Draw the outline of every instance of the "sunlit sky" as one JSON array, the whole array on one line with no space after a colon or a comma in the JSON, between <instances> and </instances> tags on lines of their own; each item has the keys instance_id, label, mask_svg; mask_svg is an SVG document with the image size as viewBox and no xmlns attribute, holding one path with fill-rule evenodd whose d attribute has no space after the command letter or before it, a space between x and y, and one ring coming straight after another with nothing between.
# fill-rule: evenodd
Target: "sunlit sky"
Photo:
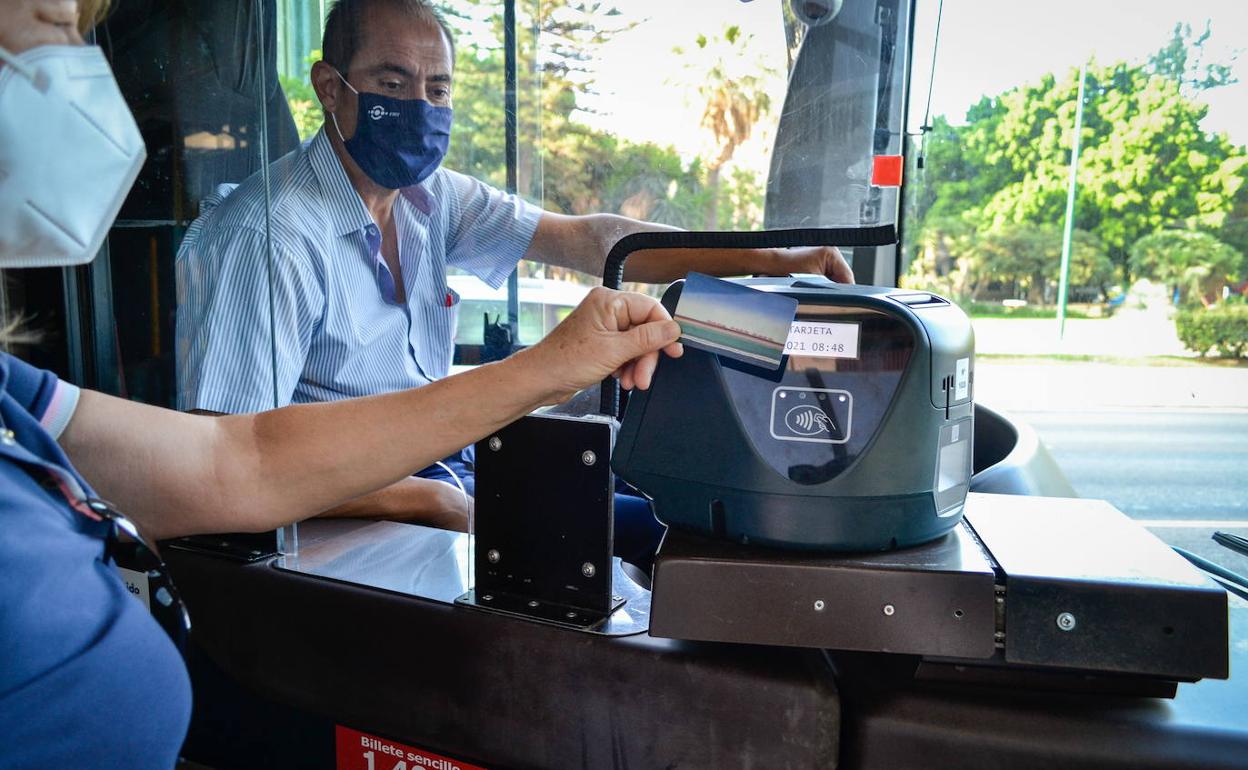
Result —
<instances>
[{"instance_id":1,"label":"sunlit sky","mask_svg":"<svg viewBox=\"0 0 1248 770\"><path fill-rule=\"evenodd\" d=\"M1207 46L1211 61L1230 62L1237 50L1248 49L1248 0L1041 0L945 0L931 111L961 123L968 107L984 95L993 95L1053 72L1062 73L1094 56L1099 62L1142 61L1167 41L1176 22L1187 22L1199 31L1209 19L1213 34ZM687 158L706 150L706 132L698 126L701 108L672 49L679 45L691 49L697 33L714 33L733 23L754 34L751 50L763 61L783 72L786 62L779 0L615 0L626 19L646 20L636 29L620 34L603 50L593 80L602 97L588 104L597 113L580 118L631 140L673 145ZM1232 65L1241 82L1203 95L1210 108L1204 129L1227 132L1236 144L1248 144L1248 54L1247 50ZM916 19L911 124L916 127L922 120L932 59L932 34L938 2L920 0ZM771 137L765 127L762 134L738 152L740 162L764 169ZM776 82L779 97L784 83Z\"/></svg>"}]
</instances>

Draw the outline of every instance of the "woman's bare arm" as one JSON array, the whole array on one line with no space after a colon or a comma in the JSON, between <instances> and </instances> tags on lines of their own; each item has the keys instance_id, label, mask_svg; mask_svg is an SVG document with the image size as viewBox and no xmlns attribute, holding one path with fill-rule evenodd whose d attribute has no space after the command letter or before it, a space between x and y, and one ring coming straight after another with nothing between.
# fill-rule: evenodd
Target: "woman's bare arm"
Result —
<instances>
[{"instance_id":1,"label":"woman's bare arm","mask_svg":"<svg viewBox=\"0 0 1248 770\"><path fill-rule=\"evenodd\" d=\"M291 406L259 414L210 417L175 412L85 391L61 442L78 469L99 492L129 514L150 535L158 538L214 531L261 531L302 519L392 483L502 427L541 405L564 400L580 389L618 371L623 387L648 387L660 349L679 356L678 328L659 304L649 297L597 289L541 343L512 357L412 390L338 402Z\"/></svg>"}]
</instances>

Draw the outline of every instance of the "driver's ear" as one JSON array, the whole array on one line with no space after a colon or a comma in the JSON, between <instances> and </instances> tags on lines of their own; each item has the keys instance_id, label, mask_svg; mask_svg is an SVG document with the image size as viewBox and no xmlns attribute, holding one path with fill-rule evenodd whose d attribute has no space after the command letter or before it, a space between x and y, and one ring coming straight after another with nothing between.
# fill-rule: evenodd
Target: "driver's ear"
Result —
<instances>
[{"instance_id":1,"label":"driver's ear","mask_svg":"<svg viewBox=\"0 0 1248 770\"><path fill-rule=\"evenodd\" d=\"M331 113L337 110L341 92L344 87L342 81L337 72L332 66L323 61L318 61L313 64L310 75L313 87L324 110Z\"/></svg>"}]
</instances>

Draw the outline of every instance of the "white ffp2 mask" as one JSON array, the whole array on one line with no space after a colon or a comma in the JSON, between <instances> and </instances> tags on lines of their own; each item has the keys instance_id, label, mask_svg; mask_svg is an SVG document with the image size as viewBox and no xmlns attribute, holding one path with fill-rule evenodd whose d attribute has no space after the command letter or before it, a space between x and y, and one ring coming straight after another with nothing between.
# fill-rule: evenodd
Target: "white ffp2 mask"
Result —
<instances>
[{"instance_id":1,"label":"white ffp2 mask","mask_svg":"<svg viewBox=\"0 0 1248 770\"><path fill-rule=\"evenodd\" d=\"M146 157L142 138L101 50L95 46L40 46L15 56L0 47L0 58L7 64L0 68L0 268L67 266L89 262L97 253Z\"/></svg>"}]
</instances>

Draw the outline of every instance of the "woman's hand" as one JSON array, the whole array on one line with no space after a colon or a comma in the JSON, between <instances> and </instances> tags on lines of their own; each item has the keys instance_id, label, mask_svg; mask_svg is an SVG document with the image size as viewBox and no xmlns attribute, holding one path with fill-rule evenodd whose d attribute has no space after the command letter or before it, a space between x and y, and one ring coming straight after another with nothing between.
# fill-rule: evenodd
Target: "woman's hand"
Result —
<instances>
[{"instance_id":1,"label":"woman's hand","mask_svg":"<svg viewBox=\"0 0 1248 770\"><path fill-rule=\"evenodd\" d=\"M83 40L78 30L79 9L76 0L0 0L0 17L5 21L0 26L0 46L14 54L19 54L31 48L43 45L83 45Z\"/></svg>"},{"instance_id":2,"label":"woman's hand","mask_svg":"<svg viewBox=\"0 0 1248 770\"><path fill-rule=\"evenodd\" d=\"M574 311L541 342L517 355L517 362L523 365L528 377L544 383L547 403L558 403L568 399L578 391L614 374L625 389L648 388L657 365L660 350L671 357L680 357L684 348L677 342L681 330L658 300L640 294L614 291L599 287L592 290Z\"/></svg>"}]
</instances>

